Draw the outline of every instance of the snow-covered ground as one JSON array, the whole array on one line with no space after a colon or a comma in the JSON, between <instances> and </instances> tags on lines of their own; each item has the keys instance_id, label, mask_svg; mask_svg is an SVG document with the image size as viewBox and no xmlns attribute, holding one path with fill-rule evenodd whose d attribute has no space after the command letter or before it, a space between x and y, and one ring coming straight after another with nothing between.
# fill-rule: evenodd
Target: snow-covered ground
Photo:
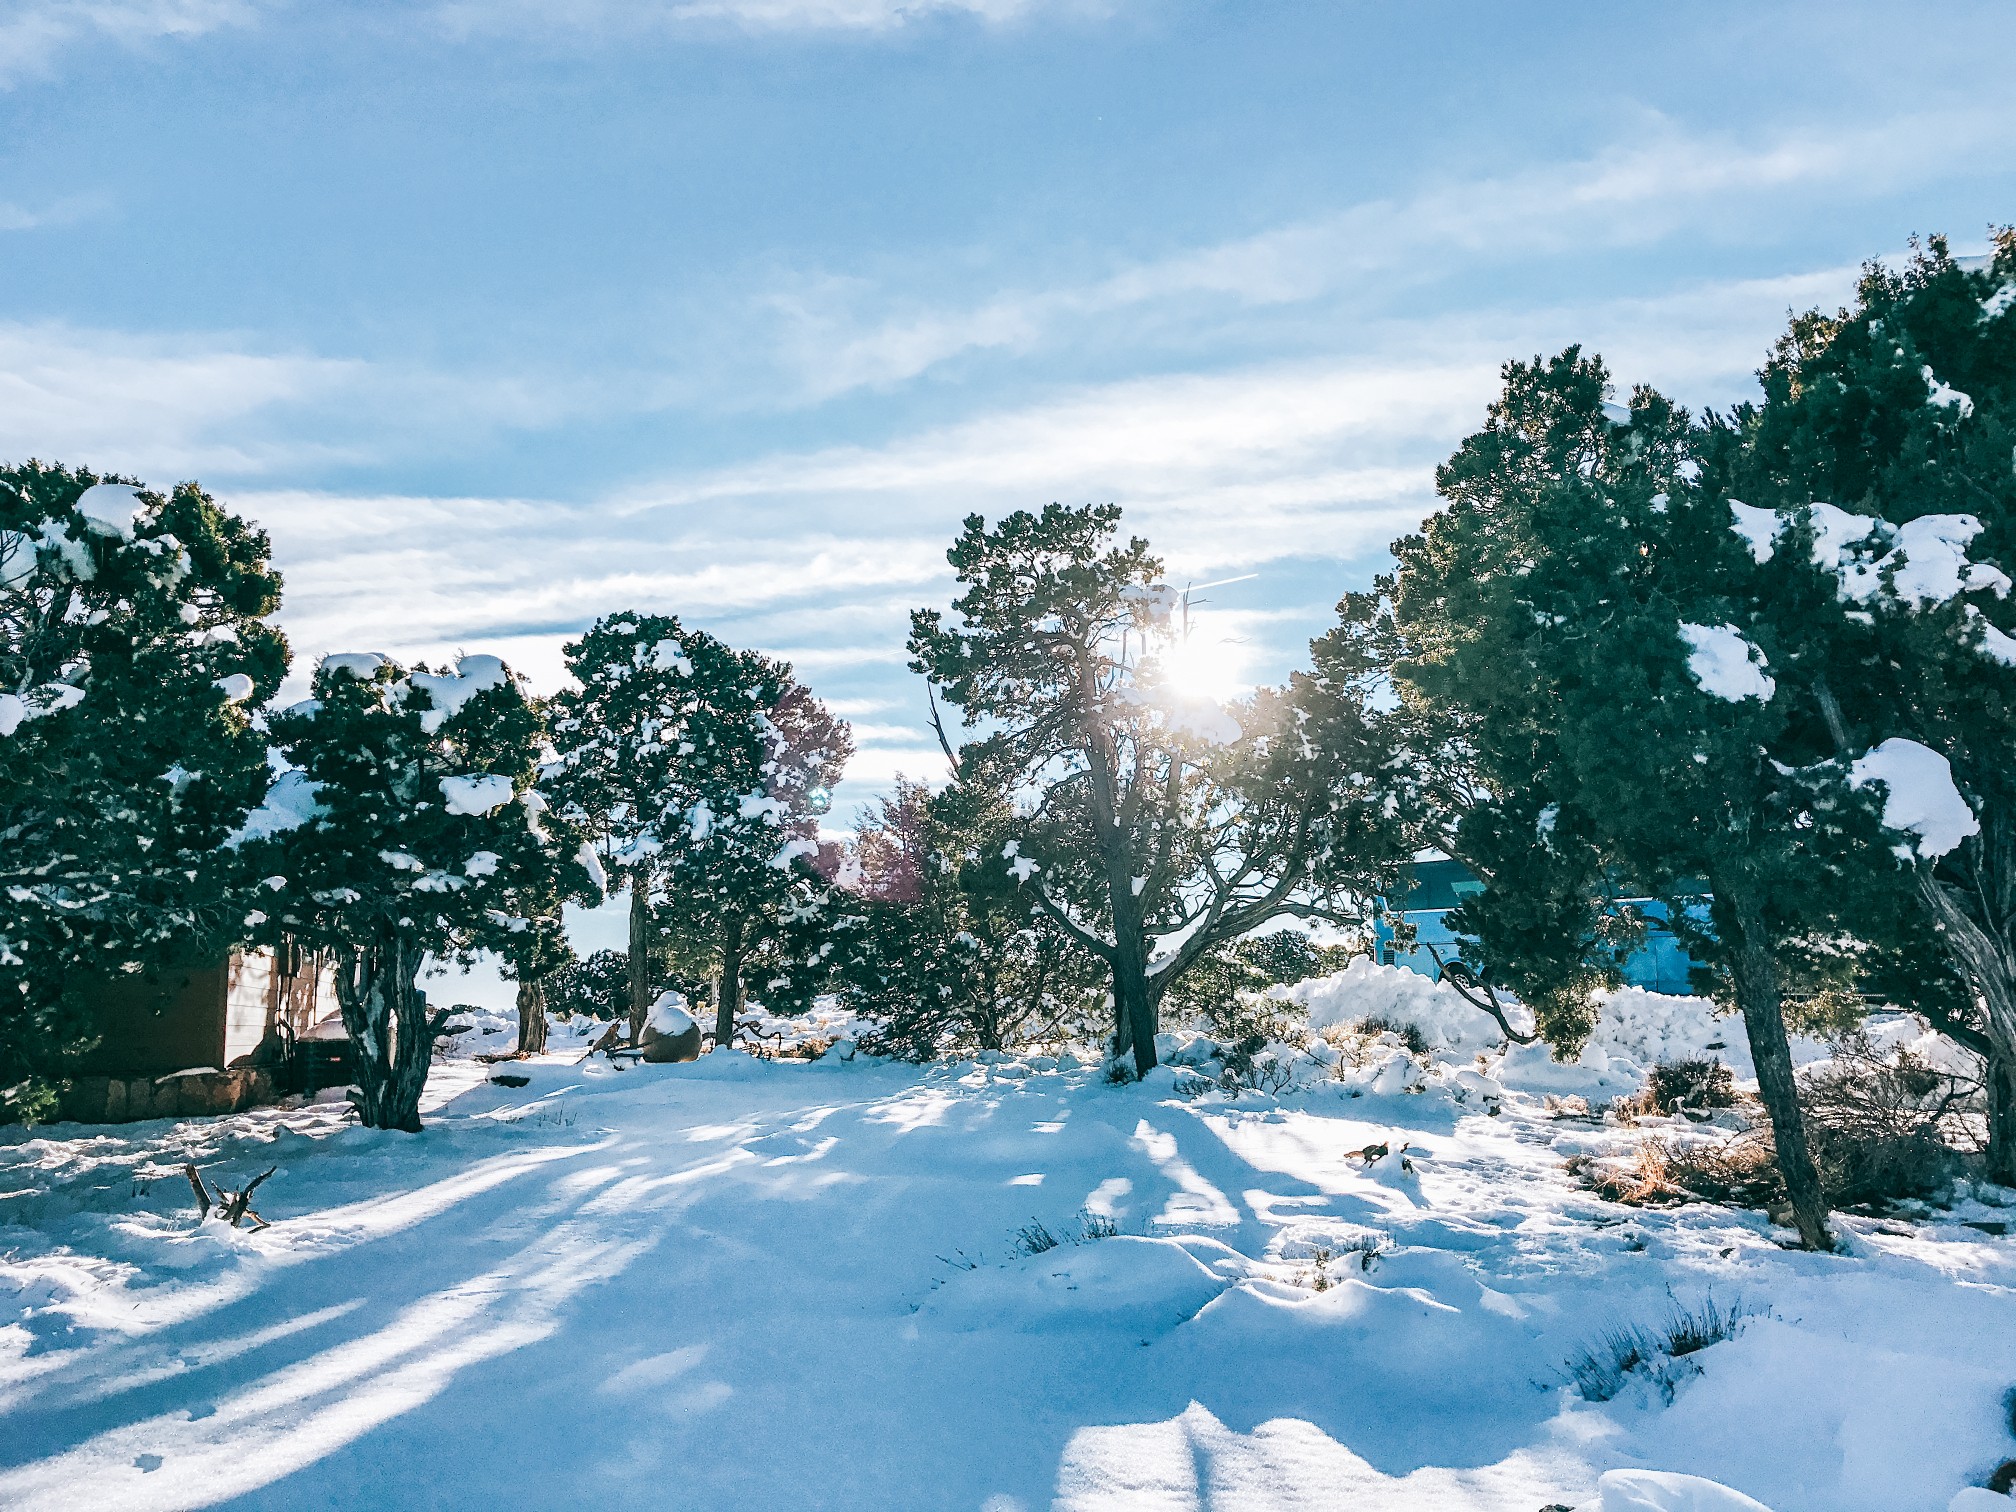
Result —
<instances>
[{"instance_id":1,"label":"snow-covered ground","mask_svg":"<svg viewBox=\"0 0 2016 1512\"><path fill-rule=\"evenodd\" d=\"M1630 1210L1581 1190L1562 1168L1570 1154L1616 1152L1638 1132L1553 1116L1539 1083L1621 1079L1621 1022L1581 1068L1467 1063L1468 1050L1402 1075L1386 1042L1338 1070L1308 1063L1286 1096L1226 1098L1180 1068L1128 1087L1047 1057L919 1068L832 1057L812 1063L719 1053L687 1066L576 1066L586 1028L540 1059L489 1066L463 1054L436 1069L421 1136L361 1130L331 1104L183 1122L5 1131L0 1146L0 1506L17 1509L414 1508L1309 1509L1729 1509L1747 1504L1601 1474L1630 1466L1713 1478L1780 1512L1937 1512L2016 1451L2004 1397L2016 1383L2016 1241L1966 1225L2016 1217L1978 1200L1924 1222L1844 1218L1845 1255L1792 1253L1762 1215L1714 1207ZM1603 1334L1712 1299L1766 1313L1679 1372L1671 1403L1646 1379L1599 1405L1565 1384L1564 1365ZM277 1164L254 1204L273 1225L257 1232L195 1222L183 1161L230 1186Z\"/></svg>"}]
</instances>

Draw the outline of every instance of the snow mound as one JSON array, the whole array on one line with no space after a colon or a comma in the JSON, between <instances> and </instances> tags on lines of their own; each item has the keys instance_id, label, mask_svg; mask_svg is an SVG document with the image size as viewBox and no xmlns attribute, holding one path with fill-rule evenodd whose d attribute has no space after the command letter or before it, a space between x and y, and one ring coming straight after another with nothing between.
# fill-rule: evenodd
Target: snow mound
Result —
<instances>
[{"instance_id":1,"label":"snow mound","mask_svg":"<svg viewBox=\"0 0 2016 1512\"><path fill-rule=\"evenodd\" d=\"M494 655L480 654L460 657L455 672L439 674L415 673L409 679L411 686L427 693L432 706L420 715L421 728L429 734L435 733L473 698L482 692L502 686L509 681L510 675L503 661Z\"/></svg>"},{"instance_id":2,"label":"snow mound","mask_svg":"<svg viewBox=\"0 0 2016 1512\"><path fill-rule=\"evenodd\" d=\"M1107 1329L1135 1336L1164 1332L1192 1318L1237 1278L1192 1253L1200 1250L1215 1260L1243 1264L1235 1252L1211 1240L1118 1236L1077 1245L1068 1244L1006 1264L964 1271L945 1284L920 1310L920 1322L950 1332L1005 1331L1027 1333Z\"/></svg>"},{"instance_id":3,"label":"snow mound","mask_svg":"<svg viewBox=\"0 0 2016 1512\"><path fill-rule=\"evenodd\" d=\"M497 774L472 774L440 777L439 782L447 814L464 816L479 816L489 814L510 801L513 795L513 783L509 776Z\"/></svg>"},{"instance_id":4,"label":"snow mound","mask_svg":"<svg viewBox=\"0 0 2016 1512\"><path fill-rule=\"evenodd\" d=\"M1865 604L1886 593L1912 609L1945 603L1963 593L1985 589L2005 598L2012 585L2008 576L1991 564L1970 562L1967 550L1984 527L1974 515L1928 514L1898 525L1877 517L1854 514L1828 502L1806 505L1814 536L1811 555L1815 566L1837 578L1841 600ZM1798 512L1777 513L1731 501L1733 530L1743 538L1756 561L1770 561L1777 540Z\"/></svg>"},{"instance_id":5,"label":"snow mound","mask_svg":"<svg viewBox=\"0 0 2016 1512\"><path fill-rule=\"evenodd\" d=\"M130 540L135 521L147 508L135 487L128 485L101 483L87 488L74 505L92 532Z\"/></svg>"},{"instance_id":6,"label":"snow mound","mask_svg":"<svg viewBox=\"0 0 2016 1512\"><path fill-rule=\"evenodd\" d=\"M374 677L378 669L386 664L386 658L378 653L366 652L343 652L325 655L319 662L319 670L333 674L339 672L358 679L367 681Z\"/></svg>"},{"instance_id":7,"label":"snow mound","mask_svg":"<svg viewBox=\"0 0 2016 1512\"><path fill-rule=\"evenodd\" d=\"M1269 995L1305 1008L1311 1030L1356 1024L1370 1017L1416 1029L1432 1049L1444 1055L1470 1055L1500 1044L1503 1034L1487 1014L1461 997L1453 988L1406 968L1379 965L1360 957L1340 973L1269 990ZM1510 1015L1516 1027L1530 1027L1515 1004Z\"/></svg>"},{"instance_id":8,"label":"snow mound","mask_svg":"<svg viewBox=\"0 0 2016 1512\"><path fill-rule=\"evenodd\" d=\"M1665 994L1627 987L1605 995L1600 1004L1598 1023L1590 1042L1608 1055L1622 1056L1647 1067L1657 1063L1712 1058L1745 1040L1740 1019L1718 1016L1715 1000L1707 997Z\"/></svg>"},{"instance_id":9,"label":"snow mound","mask_svg":"<svg viewBox=\"0 0 2016 1512\"><path fill-rule=\"evenodd\" d=\"M676 991L666 991L654 1001L647 1014L646 1027L668 1037L683 1034L695 1027L695 1021L688 1011L687 999Z\"/></svg>"},{"instance_id":10,"label":"snow mound","mask_svg":"<svg viewBox=\"0 0 2016 1512\"><path fill-rule=\"evenodd\" d=\"M239 827L225 841L226 846L235 848L250 840L263 839L297 828L320 816L323 812L318 797L322 785L300 769L290 769L277 775L260 805L248 812Z\"/></svg>"}]
</instances>

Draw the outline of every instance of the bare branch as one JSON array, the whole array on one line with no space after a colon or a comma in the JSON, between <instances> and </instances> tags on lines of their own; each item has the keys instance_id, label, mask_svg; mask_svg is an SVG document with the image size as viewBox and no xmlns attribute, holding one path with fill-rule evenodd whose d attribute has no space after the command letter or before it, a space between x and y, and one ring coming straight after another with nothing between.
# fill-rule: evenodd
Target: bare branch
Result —
<instances>
[{"instance_id":1,"label":"bare branch","mask_svg":"<svg viewBox=\"0 0 2016 1512\"><path fill-rule=\"evenodd\" d=\"M194 1163L184 1165L184 1172L189 1182L199 1207L199 1223L207 1219L212 1207L212 1200Z\"/></svg>"},{"instance_id":2,"label":"bare branch","mask_svg":"<svg viewBox=\"0 0 2016 1512\"><path fill-rule=\"evenodd\" d=\"M1424 941L1421 946L1428 951L1438 968L1438 980L1448 982L1460 996L1492 1017L1509 1042L1524 1045L1535 1043L1540 1037L1538 1032L1522 1033L1513 1029L1496 999L1494 990L1462 961L1444 962L1433 945Z\"/></svg>"}]
</instances>

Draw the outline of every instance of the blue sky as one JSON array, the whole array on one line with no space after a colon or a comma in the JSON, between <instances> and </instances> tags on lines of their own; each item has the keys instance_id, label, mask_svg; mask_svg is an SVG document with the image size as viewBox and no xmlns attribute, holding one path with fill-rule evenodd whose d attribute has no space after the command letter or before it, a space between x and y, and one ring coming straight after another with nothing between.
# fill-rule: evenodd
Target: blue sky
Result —
<instances>
[{"instance_id":1,"label":"blue sky","mask_svg":"<svg viewBox=\"0 0 2016 1512\"><path fill-rule=\"evenodd\" d=\"M1258 574L1214 593L1203 617L1220 683L1278 676L1431 503L1430 470L1480 418L1502 360L1581 341L1696 407L1739 399L1788 308L1840 302L1860 261L1936 229L1977 250L1991 221L2016 220L2016 11L2004 5L1408 5L1187 0L514 0L495 4L229 0L0 0L0 456L42 455L168 482L192 476L272 531L297 652L499 650L550 687L561 641L598 613L637 605L785 655L858 726L862 754L842 808L900 771L936 772L900 647L907 609L949 596L942 551L963 514L1086 499L1119 501L1183 579Z\"/></svg>"}]
</instances>

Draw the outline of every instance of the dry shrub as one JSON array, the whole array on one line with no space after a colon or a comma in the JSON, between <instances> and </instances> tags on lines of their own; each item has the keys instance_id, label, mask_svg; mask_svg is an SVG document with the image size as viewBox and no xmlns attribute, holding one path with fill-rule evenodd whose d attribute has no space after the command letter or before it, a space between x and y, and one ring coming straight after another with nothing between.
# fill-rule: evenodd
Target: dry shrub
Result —
<instances>
[{"instance_id":1,"label":"dry shrub","mask_svg":"<svg viewBox=\"0 0 2016 1512\"><path fill-rule=\"evenodd\" d=\"M1841 1206L1859 1206L1906 1198L1925 1198L1942 1192L1963 1167L1961 1149L1975 1140L1966 1114L1978 1090L1976 1083L1940 1069L1906 1049L1886 1057L1857 1034L1840 1041L1830 1062L1801 1075L1801 1092L1812 1149L1830 1199Z\"/></svg>"},{"instance_id":2,"label":"dry shrub","mask_svg":"<svg viewBox=\"0 0 2016 1512\"><path fill-rule=\"evenodd\" d=\"M1665 1206L1698 1201L1762 1208L1778 1200L1782 1190L1772 1146L1767 1139L1754 1132L1716 1143L1678 1142L1649 1137L1639 1143L1629 1164L1580 1155L1568 1161L1568 1168L1585 1186L1610 1200L1634 1206Z\"/></svg>"},{"instance_id":3,"label":"dry shrub","mask_svg":"<svg viewBox=\"0 0 2016 1512\"><path fill-rule=\"evenodd\" d=\"M1389 1019L1379 1015L1370 1015L1359 1021L1355 1027L1366 1039L1376 1039L1380 1034L1390 1033L1412 1054L1418 1057L1428 1055L1430 1047L1420 1029L1413 1023Z\"/></svg>"},{"instance_id":4,"label":"dry shrub","mask_svg":"<svg viewBox=\"0 0 2016 1512\"><path fill-rule=\"evenodd\" d=\"M780 1047L774 1053L775 1058L811 1061L819 1060L836 1042L833 1037L810 1036Z\"/></svg>"},{"instance_id":5,"label":"dry shrub","mask_svg":"<svg viewBox=\"0 0 2016 1512\"><path fill-rule=\"evenodd\" d=\"M1906 1051L1884 1056L1859 1035L1841 1041L1832 1060L1799 1076L1808 1139L1829 1205L1843 1209L1878 1208L1892 1201L1938 1197L1964 1168L1963 1148L1973 1140L1967 1112L1976 1086ZM1628 1163L1582 1156L1570 1163L1571 1171L1591 1189L1612 1200L1646 1207L1696 1200L1773 1210L1785 1201L1769 1123L1760 1119L1755 1128L1719 1143L1645 1139ZM1641 1113L1656 1091L1650 1085L1635 1105ZM1673 1104L1683 1110L1703 1105L1680 1095ZM1684 1082L1682 1064L1666 1088Z\"/></svg>"},{"instance_id":6,"label":"dry shrub","mask_svg":"<svg viewBox=\"0 0 2016 1512\"><path fill-rule=\"evenodd\" d=\"M1664 1115L1702 1113L1708 1110L1732 1107L1737 1104L1732 1075L1726 1064L1711 1058L1659 1063L1652 1068L1640 1099L1644 1112Z\"/></svg>"}]
</instances>

